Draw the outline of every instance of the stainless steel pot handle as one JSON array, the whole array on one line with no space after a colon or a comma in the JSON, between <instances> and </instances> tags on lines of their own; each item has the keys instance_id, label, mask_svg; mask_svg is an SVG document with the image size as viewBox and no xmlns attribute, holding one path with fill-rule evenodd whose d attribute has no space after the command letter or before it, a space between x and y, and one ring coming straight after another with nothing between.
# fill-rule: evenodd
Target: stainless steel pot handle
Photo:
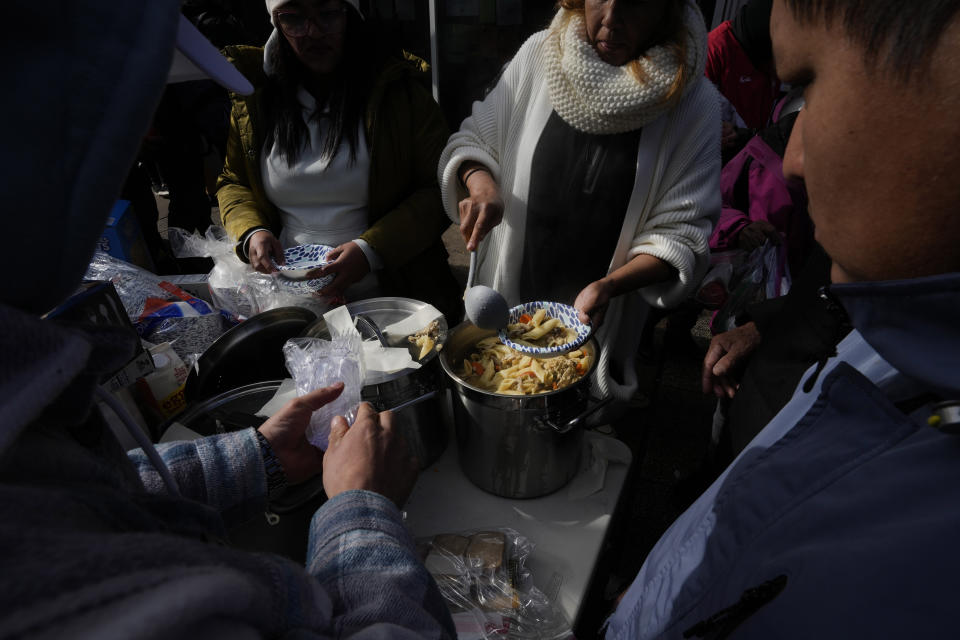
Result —
<instances>
[{"instance_id":1,"label":"stainless steel pot handle","mask_svg":"<svg viewBox=\"0 0 960 640\"><path fill-rule=\"evenodd\" d=\"M355 316L355 323L360 323L364 325L373 333L383 347L390 347L384 335L378 325L369 317L361 313L357 313Z\"/></svg>"},{"instance_id":2,"label":"stainless steel pot handle","mask_svg":"<svg viewBox=\"0 0 960 640\"><path fill-rule=\"evenodd\" d=\"M434 390L402 403L389 409L392 412L396 412L408 407L433 398L439 393L435 390Z\"/></svg>"},{"instance_id":3,"label":"stainless steel pot handle","mask_svg":"<svg viewBox=\"0 0 960 640\"><path fill-rule=\"evenodd\" d=\"M607 397L600 399L591 397L587 400L595 402L593 406L588 408L580 414L561 426L556 425L548 416L538 416L533 419L540 427L552 430L560 434L565 434L581 424L581 422L611 401L613 397Z\"/></svg>"}]
</instances>

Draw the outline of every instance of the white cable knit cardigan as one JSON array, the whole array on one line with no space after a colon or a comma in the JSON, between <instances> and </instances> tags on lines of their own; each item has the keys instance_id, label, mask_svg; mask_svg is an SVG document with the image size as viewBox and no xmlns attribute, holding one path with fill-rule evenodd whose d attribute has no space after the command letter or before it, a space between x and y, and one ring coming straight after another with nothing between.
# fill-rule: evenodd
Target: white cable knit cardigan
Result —
<instances>
[{"instance_id":1,"label":"white cable knit cardigan","mask_svg":"<svg viewBox=\"0 0 960 640\"><path fill-rule=\"evenodd\" d=\"M615 270L639 254L651 254L676 267L678 277L613 299L598 335L601 351L594 377L594 391L627 401L637 389L633 355L636 351L648 308L646 303L666 308L680 303L701 280L709 264L708 239L720 211L720 120L716 90L701 75L695 78L677 106L643 127L637 159L636 175L624 222L608 271ZM440 158L438 173L445 209L453 222L459 223L458 201L468 196L457 180L457 170L465 160L479 161L492 171L505 203L504 219L479 246L476 283L497 288L511 306L519 303L517 285L521 267L524 226L533 152L553 108L546 74L549 31L541 31L527 40L507 67L497 85L484 100L473 104L472 113L451 137ZM556 247L574 259L590 245L587 241L576 247ZM611 371L612 355L617 353L618 371Z\"/></svg>"}]
</instances>

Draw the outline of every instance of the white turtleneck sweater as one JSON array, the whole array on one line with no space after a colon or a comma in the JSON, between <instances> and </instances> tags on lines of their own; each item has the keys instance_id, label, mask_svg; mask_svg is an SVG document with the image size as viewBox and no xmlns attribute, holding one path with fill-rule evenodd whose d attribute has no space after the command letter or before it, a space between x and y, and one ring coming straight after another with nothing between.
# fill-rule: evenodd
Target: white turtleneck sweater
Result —
<instances>
[{"instance_id":1,"label":"white turtleneck sweater","mask_svg":"<svg viewBox=\"0 0 960 640\"><path fill-rule=\"evenodd\" d=\"M633 189L614 254L610 257L609 272L618 268L639 254L651 254L677 268L677 278L613 299L598 335L601 351L594 379L595 391L625 401L638 389L633 360L649 304L664 307L676 306L692 293L709 265L708 239L720 211L720 122L716 90L702 75L702 59L705 54L705 34L693 27L690 33L695 46L704 48L694 59L690 83L678 104L665 112L652 109L633 109L638 115L632 128L642 128ZM464 161L477 161L491 169L505 203L504 219L479 246L476 283L496 288L512 306L526 301L517 298L532 155L549 116L555 109L571 126L594 133L604 133L602 114L609 105L593 104L591 117L579 117L586 110L572 107L564 95L552 100L550 75L558 68L549 30L534 34L520 49L491 93L481 102L474 103L471 114L451 138L440 159L438 174L445 208L452 221L459 223L458 202L468 195L458 182L457 170ZM563 72L581 75L570 80L569 86L588 86L592 78L599 82L604 69L588 60L590 51L580 48L580 60L563 58ZM589 248L588 238L578 247L556 247L572 256ZM623 117L611 118L609 134L624 130ZM585 95L602 101L610 97L600 90ZM617 68L607 66L615 82L623 81ZM617 370L612 372L613 354L617 354Z\"/></svg>"},{"instance_id":2,"label":"white turtleneck sweater","mask_svg":"<svg viewBox=\"0 0 960 640\"><path fill-rule=\"evenodd\" d=\"M321 159L321 150L327 127L326 120L310 117L316 111L316 100L302 86L298 92L310 141L293 166L289 166L275 144L262 154L261 169L265 194L279 210L282 223L280 242L284 248L305 244L321 244L335 247L346 242L354 241L364 252L372 271L349 289L349 299L377 296L376 275L372 272L383 265L375 251L359 236L368 229L368 194L370 160L362 125L354 163L350 164L350 149L346 141L341 145L336 155L328 161Z\"/></svg>"}]
</instances>

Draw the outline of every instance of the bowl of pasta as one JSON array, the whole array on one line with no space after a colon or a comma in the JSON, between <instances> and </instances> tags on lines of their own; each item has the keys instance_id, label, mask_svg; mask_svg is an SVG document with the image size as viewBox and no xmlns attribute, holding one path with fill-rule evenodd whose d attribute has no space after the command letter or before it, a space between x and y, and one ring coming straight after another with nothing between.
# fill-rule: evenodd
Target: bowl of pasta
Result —
<instances>
[{"instance_id":1,"label":"bowl of pasta","mask_svg":"<svg viewBox=\"0 0 960 640\"><path fill-rule=\"evenodd\" d=\"M583 420L604 403L591 398L589 381L597 356L596 342L591 337L579 348L548 358L535 358L504 345L496 330L481 329L468 321L452 330L439 359L452 388L453 420L457 435L461 467L472 482L485 491L508 498L530 498L548 494L565 485L578 469Z\"/></svg>"},{"instance_id":2,"label":"bowl of pasta","mask_svg":"<svg viewBox=\"0 0 960 640\"><path fill-rule=\"evenodd\" d=\"M509 309L508 325L498 331L499 339L503 344L524 355L536 358L551 358L577 350L588 340L592 333L592 325L581 323L577 309L571 306L555 302L536 301L522 304Z\"/></svg>"}]
</instances>

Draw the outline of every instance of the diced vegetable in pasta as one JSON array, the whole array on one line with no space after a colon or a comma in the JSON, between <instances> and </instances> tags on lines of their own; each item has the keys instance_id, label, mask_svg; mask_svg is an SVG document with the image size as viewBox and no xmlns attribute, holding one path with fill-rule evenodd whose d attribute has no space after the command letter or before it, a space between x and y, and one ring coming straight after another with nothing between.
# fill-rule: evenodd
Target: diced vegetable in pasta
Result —
<instances>
[{"instance_id":1,"label":"diced vegetable in pasta","mask_svg":"<svg viewBox=\"0 0 960 640\"><path fill-rule=\"evenodd\" d=\"M503 345L495 335L479 341L474 350L464 361L460 375L467 383L487 391L510 395L531 395L565 388L583 377L593 364L586 349L580 349L563 355L542 359L531 358Z\"/></svg>"},{"instance_id":2,"label":"diced vegetable in pasta","mask_svg":"<svg viewBox=\"0 0 960 640\"><path fill-rule=\"evenodd\" d=\"M576 331L563 325L559 319L547 317L545 309L540 308L529 318L529 322L521 322L507 325L507 334L510 339L517 344L538 348L558 346L568 343L576 338ZM521 316L521 321L528 316Z\"/></svg>"}]
</instances>

